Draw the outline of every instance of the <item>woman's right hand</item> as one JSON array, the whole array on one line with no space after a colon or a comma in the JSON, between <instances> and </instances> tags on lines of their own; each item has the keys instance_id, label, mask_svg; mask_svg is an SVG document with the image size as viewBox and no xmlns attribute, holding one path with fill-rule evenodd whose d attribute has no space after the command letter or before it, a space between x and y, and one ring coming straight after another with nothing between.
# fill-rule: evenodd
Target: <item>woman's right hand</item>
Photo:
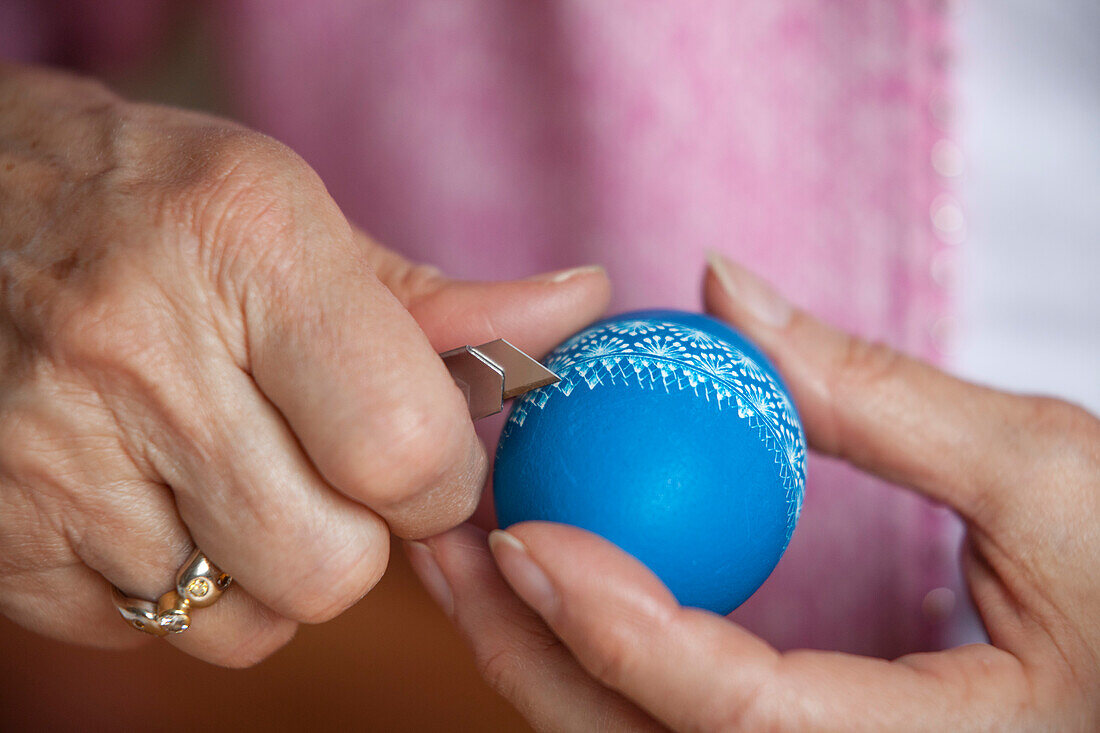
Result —
<instances>
[{"instance_id":1,"label":"woman's right hand","mask_svg":"<svg viewBox=\"0 0 1100 733\"><path fill-rule=\"evenodd\" d=\"M321 622L338 614L369 590L387 567L390 530L402 537L430 536L464 521L477 503L487 466L463 400L435 352L504 335L537 354L599 315L607 302L607 278L595 268L499 284L458 283L387 252L350 226L311 168L282 144L230 122L180 110L127 103L96 83L50 72L0 66L0 611L22 625L63 640L114 648L149 638L125 626L112 604L109 583L132 596L154 600L173 586L176 571L195 545L237 581L216 605L196 611L191 629L169 639L190 654L223 665L250 665L288 641L298 621Z\"/></svg>"}]
</instances>

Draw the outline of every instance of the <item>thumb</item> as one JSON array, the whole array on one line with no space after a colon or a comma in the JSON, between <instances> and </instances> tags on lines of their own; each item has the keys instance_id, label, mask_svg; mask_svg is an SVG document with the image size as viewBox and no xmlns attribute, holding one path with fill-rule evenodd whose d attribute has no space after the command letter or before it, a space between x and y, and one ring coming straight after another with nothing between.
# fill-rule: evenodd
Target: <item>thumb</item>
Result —
<instances>
[{"instance_id":1,"label":"thumb","mask_svg":"<svg viewBox=\"0 0 1100 733\"><path fill-rule=\"evenodd\" d=\"M1003 509L1010 500L1001 480L1013 454L1025 455L1017 427L1028 408L1026 400L962 381L881 344L870 343L832 328L786 302L774 289L745 269L719 255L712 255L703 288L707 310L739 329L758 344L776 364L790 388L803 419L809 444L819 451L843 459L891 481L911 487L959 511L967 520L975 520L977 513Z\"/></svg>"},{"instance_id":2,"label":"thumb","mask_svg":"<svg viewBox=\"0 0 1100 733\"><path fill-rule=\"evenodd\" d=\"M539 275L525 279L495 282L450 279L434 267L414 263L372 242L368 242L369 256L377 276L410 312L437 352L465 344L475 345L498 338L506 338L515 346L536 357L541 356L569 336L602 315L610 300L610 284L602 266L587 266Z\"/></svg>"}]
</instances>

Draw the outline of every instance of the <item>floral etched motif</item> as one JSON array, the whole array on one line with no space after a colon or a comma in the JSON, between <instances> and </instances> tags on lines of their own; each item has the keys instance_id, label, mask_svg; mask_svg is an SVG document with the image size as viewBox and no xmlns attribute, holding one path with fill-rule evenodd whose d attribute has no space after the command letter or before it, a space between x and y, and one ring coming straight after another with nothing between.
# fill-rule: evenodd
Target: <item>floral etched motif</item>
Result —
<instances>
[{"instance_id":1,"label":"floral etched motif","mask_svg":"<svg viewBox=\"0 0 1100 733\"><path fill-rule=\"evenodd\" d=\"M562 379L557 384L529 393L518 400L506 425L506 434L514 425L522 425L529 411L541 409L554 393L568 395L581 386L592 390L604 384L629 383L648 389L660 389L666 392L689 390L720 409L734 409L739 418L746 420L775 458L786 495L788 510L787 535L788 542L801 506L804 490L806 450L802 431L793 407L782 388L756 361L743 352L701 330L670 322L646 320L601 323L575 336L553 352L544 363Z\"/></svg>"},{"instance_id":2,"label":"floral etched motif","mask_svg":"<svg viewBox=\"0 0 1100 733\"><path fill-rule=\"evenodd\" d=\"M687 349L674 335L668 336L655 335L651 336L646 336L634 342L634 348L651 355L661 357L671 357L676 356L687 351Z\"/></svg>"},{"instance_id":3,"label":"floral etched motif","mask_svg":"<svg viewBox=\"0 0 1100 733\"><path fill-rule=\"evenodd\" d=\"M702 351L714 350L729 351L729 347L725 344L706 333L698 330L690 329L683 336L684 341L688 344Z\"/></svg>"},{"instance_id":4,"label":"floral etched motif","mask_svg":"<svg viewBox=\"0 0 1100 733\"><path fill-rule=\"evenodd\" d=\"M581 344L578 350L581 358L596 358L619 353L626 347L626 342L615 336L605 333L594 339L587 340Z\"/></svg>"},{"instance_id":5,"label":"floral etched motif","mask_svg":"<svg viewBox=\"0 0 1100 733\"><path fill-rule=\"evenodd\" d=\"M617 324L617 328L620 333L630 336L642 336L656 332L658 328L653 322L646 320L631 320L629 321L622 321Z\"/></svg>"},{"instance_id":6,"label":"floral etched motif","mask_svg":"<svg viewBox=\"0 0 1100 733\"><path fill-rule=\"evenodd\" d=\"M716 376L734 378L739 374L736 363L720 354L710 353L701 353L698 358L699 366L703 369Z\"/></svg>"}]
</instances>

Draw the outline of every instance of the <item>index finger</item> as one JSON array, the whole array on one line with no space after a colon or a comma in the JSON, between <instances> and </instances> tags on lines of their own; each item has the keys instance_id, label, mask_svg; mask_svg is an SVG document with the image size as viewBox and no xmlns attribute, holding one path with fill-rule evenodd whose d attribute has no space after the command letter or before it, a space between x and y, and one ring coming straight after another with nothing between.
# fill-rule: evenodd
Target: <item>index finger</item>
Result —
<instances>
[{"instance_id":1,"label":"index finger","mask_svg":"<svg viewBox=\"0 0 1100 733\"><path fill-rule=\"evenodd\" d=\"M344 217L304 162L292 181L273 180L263 195L278 200L255 216L242 218L252 228L241 235L231 273L243 311L247 368L266 397L276 406L326 482L382 516L395 534L404 537L430 536L458 524L474 511L486 473L486 459L461 393L417 323L376 276Z\"/></svg>"}]
</instances>

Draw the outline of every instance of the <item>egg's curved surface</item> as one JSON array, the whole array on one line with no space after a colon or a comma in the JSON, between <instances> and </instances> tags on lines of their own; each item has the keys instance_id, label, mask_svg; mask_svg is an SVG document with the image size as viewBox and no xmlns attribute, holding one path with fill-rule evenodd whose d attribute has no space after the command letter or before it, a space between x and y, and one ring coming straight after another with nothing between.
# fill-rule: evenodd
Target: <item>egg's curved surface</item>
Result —
<instances>
[{"instance_id":1,"label":"egg's curved surface","mask_svg":"<svg viewBox=\"0 0 1100 733\"><path fill-rule=\"evenodd\" d=\"M501 437L494 470L494 498L501 527L530 519L574 524L603 536L641 560L666 583L682 604L728 613L748 598L771 573L789 542L801 508L805 481L805 441L798 416L774 366L745 338L720 321L699 314L663 310L628 313L594 324L554 350L543 362L561 378L560 383L533 391L515 402Z\"/></svg>"}]
</instances>

